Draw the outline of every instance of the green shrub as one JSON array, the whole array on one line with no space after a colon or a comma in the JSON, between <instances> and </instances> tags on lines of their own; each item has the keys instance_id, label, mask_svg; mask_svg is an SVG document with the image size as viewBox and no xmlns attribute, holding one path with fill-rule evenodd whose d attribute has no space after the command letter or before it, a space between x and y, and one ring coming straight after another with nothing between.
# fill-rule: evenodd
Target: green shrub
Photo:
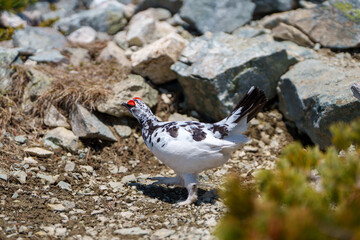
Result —
<instances>
[{"instance_id":1,"label":"green shrub","mask_svg":"<svg viewBox=\"0 0 360 240\"><path fill-rule=\"evenodd\" d=\"M22 10L27 6L36 2L38 0L0 0L0 9L3 10L8 10L6 11L13 10L18 11Z\"/></svg>"},{"instance_id":2,"label":"green shrub","mask_svg":"<svg viewBox=\"0 0 360 240\"><path fill-rule=\"evenodd\" d=\"M255 186L245 187L240 185L240 180L236 177L232 177L228 180L222 193L225 203L229 209L214 233L221 239L229 240L236 239L360 239L360 119L349 124L340 123L332 126L331 131L333 135L333 145L324 152L320 151L318 147L311 147L305 148L299 143L292 143L283 150L274 170L263 170L257 174Z\"/></svg>"}]
</instances>

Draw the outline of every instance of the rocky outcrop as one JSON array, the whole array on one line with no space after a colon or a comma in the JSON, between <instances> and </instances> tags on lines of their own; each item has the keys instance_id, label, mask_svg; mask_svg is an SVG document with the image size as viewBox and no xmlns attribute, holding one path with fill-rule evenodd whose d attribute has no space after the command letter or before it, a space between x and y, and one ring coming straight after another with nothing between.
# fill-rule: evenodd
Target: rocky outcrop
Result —
<instances>
[{"instance_id":1,"label":"rocky outcrop","mask_svg":"<svg viewBox=\"0 0 360 240\"><path fill-rule=\"evenodd\" d=\"M191 25L190 26L197 30L201 33L204 33L208 31L213 32L227 32L229 33L233 31L237 28L245 24L251 20L253 12L255 8L255 4L250 0L245 0L241 1L235 0L225 0L221 1L205 0L186 0L181 8L180 13L181 18Z\"/></svg>"},{"instance_id":2,"label":"rocky outcrop","mask_svg":"<svg viewBox=\"0 0 360 240\"><path fill-rule=\"evenodd\" d=\"M280 109L286 118L294 122L299 130L307 134L311 139L315 143L324 149L331 143L331 135L329 131L330 124L340 121L348 122L359 117L360 102L352 96L350 89L351 85L360 78L360 73L357 68L350 69L346 69L336 66L332 66L319 60L306 60L295 65L289 72L282 76L279 85L279 91Z\"/></svg>"},{"instance_id":3,"label":"rocky outcrop","mask_svg":"<svg viewBox=\"0 0 360 240\"><path fill-rule=\"evenodd\" d=\"M275 98L277 83L281 75L287 71L288 67L296 62L295 58L289 57L282 45L276 42L268 35L263 35L253 38L248 39L235 37L224 33L219 33L208 36L206 35L194 39L183 51L179 61L174 64L172 68L178 75L178 79L184 90L189 107L215 120L219 120L227 115L252 85L261 87L265 92L268 99Z\"/></svg>"},{"instance_id":4,"label":"rocky outcrop","mask_svg":"<svg viewBox=\"0 0 360 240\"><path fill-rule=\"evenodd\" d=\"M0 46L0 93L4 93L10 90L12 84L12 80L10 76L11 72L11 64L12 64L17 61L20 62L19 54L18 50L14 49L9 49L1 48Z\"/></svg>"},{"instance_id":5,"label":"rocky outcrop","mask_svg":"<svg viewBox=\"0 0 360 240\"><path fill-rule=\"evenodd\" d=\"M95 139L93 138L100 139L110 141L117 141L117 139L108 127L98 119L95 115L90 112L85 108L79 104L76 104L75 109L71 113L71 124L72 130L76 136L82 138Z\"/></svg>"},{"instance_id":6,"label":"rocky outcrop","mask_svg":"<svg viewBox=\"0 0 360 240\"><path fill-rule=\"evenodd\" d=\"M158 99L158 92L149 85L145 81L141 76L130 74L128 78L117 83L112 86L112 93L105 102L98 104L96 108L100 112L108 114L116 117L131 116L127 110L127 109L122 106L121 107L121 103L126 102L134 97L140 97L150 108L154 107L157 103Z\"/></svg>"},{"instance_id":7,"label":"rocky outcrop","mask_svg":"<svg viewBox=\"0 0 360 240\"><path fill-rule=\"evenodd\" d=\"M124 8L117 5L114 6L110 5L106 8L99 8L87 10L77 13L65 18L61 19L54 24L54 27L67 34L69 34L83 26L89 26L96 30L96 31L105 32L112 34L116 33L124 27L126 23L126 20L124 14Z\"/></svg>"},{"instance_id":8,"label":"rocky outcrop","mask_svg":"<svg viewBox=\"0 0 360 240\"><path fill-rule=\"evenodd\" d=\"M163 84L172 80L176 79L176 75L170 68L171 65L177 61L182 51L186 45L187 41L177 34L173 33L162 38L158 40L136 52L132 54L131 58L133 70L136 73L140 74L141 76L148 77L153 83L158 84Z\"/></svg>"}]
</instances>

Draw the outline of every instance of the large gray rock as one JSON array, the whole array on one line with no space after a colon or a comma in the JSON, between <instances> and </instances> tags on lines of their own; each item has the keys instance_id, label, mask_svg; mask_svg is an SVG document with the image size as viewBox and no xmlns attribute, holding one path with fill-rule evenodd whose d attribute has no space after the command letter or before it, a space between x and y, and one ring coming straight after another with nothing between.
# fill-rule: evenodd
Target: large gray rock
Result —
<instances>
[{"instance_id":1,"label":"large gray rock","mask_svg":"<svg viewBox=\"0 0 360 240\"><path fill-rule=\"evenodd\" d=\"M268 13L275 12L287 11L295 7L296 7L297 1L295 0L252 0L256 5L256 7L254 13L255 14L264 14Z\"/></svg>"},{"instance_id":2,"label":"large gray rock","mask_svg":"<svg viewBox=\"0 0 360 240\"><path fill-rule=\"evenodd\" d=\"M314 41L319 43L324 47L340 49L354 48L360 46L360 19L357 14L352 14L351 11L346 11L347 8L354 9L360 12L360 6L352 5L355 7L350 7L352 3L351 1L343 1L343 4L336 4L309 9L299 9L295 11L290 15L289 22L292 25L298 28L307 35ZM344 5L349 7L344 9Z\"/></svg>"},{"instance_id":3,"label":"large gray rock","mask_svg":"<svg viewBox=\"0 0 360 240\"><path fill-rule=\"evenodd\" d=\"M59 112L55 106L51 105L44 117L44 124L50 127L61 127L70 128L70 126L65 116L64 116Z\"/></svg>"},{"instance_id":4,"label":"large gray rock","mask_svg":"<svg viewBox=\"0 0 360 240\"><path fill-rule=\"evenodd\" d=\"M280 109L286 118L294 122L299 130L307 134L314 143L318 144L323 149L329 145L331 141L331 135L329 130L330 124L340 121L348 122L359 117L360 117L360 102L353 97L350 90L351 84L360 78L360 72L357 68L346 69L335 66L331 66L318 60L306 60L295 65L291 70L281 77L279 84L279 91Z\"/></svg>"},{"instance_id":5,"label":"large gray rock","mask_svg":"<svg viewBox=\"0 0 360 240\"><path fill-rule=\"evenodd\" d=\"M283 46L267 35L262 35L251 39L240 38L223 33L217 33L210 36L204 36L196 38L183 50L180 60L170 67L178 74L178 79L184 90L189 107L215 120L219 120L227 115L252 85L258 86L265 91L266 95L269 99L275 97L276 91L277 83L281 75L285 73L290 65L294 64L297 60L293 57L289 57Z\"/></svg>"},{"instance_id":6,"label":"large gray rock","mask_svg":"<svg viewBox=\"0 0 360 240\"><path fill-rule=\"evenodd\" d=\"M130 74L127 79L123 80L118 83L114 84L112 88L113 93L110 95L104 103L101 103L96 107L98 111L114 116L118 117L129 116L133 116L120 104L128 101L134 97L140 97L150 108L154 107L157 103L158 99L158 92L149 85L145 81L141 76Z\"/></svg>"},{"instance_id":7,"label":"large gray rock","mask_svg":"<svg viewBox=\"0 0 360 240\"><path fill-rule=\"evenodd\" d=\"M135 10L135 13L145 10L149 8L161 8L169 10L172 14L173 14L177 13L180 9L183 3L183 0L142 0L137 6Z\"/></svg>"},{"instance_id":8,"label":"large gray rock","mask_svg":"<svg viewBox=\"0 0 360 240\"><path fill-rule=\"evenodd\" d=\"M130 73L131 69L131 63L127 58L124 50L117 46L115 42L110 41L107 45L101 52L97 60L104 61L108 61L115 60L117 63L117 67L119 67L125 73Z\"/></svg>"},{"instance_id":9,"label":"large gray rock","mask_svg":"<svg viewBox=\"0 0 360 240\"><path fill-rule=\"evenodd\" d=\"M18 58L19 54L18 50L14 49L10 49L2 48L0 46L0 93L4 93L10 90L11 89L12 81L10 77L11 71L11 64L15 62L19 59L20 61L22 61Z\"/></svg>"},{"instance_id":10,"label":"large gray rock","mask_svg":"<svg viewBox=\"0 0 360 240\"><path fill-rule=\"evenodd\" d=\"M46 63L56 63L67 62L67 58L61 54L58 50L54 49L49 50L43 51L42 51L34 55L29 57L29 59L35 61L35 62Z\"/></svg>"},{"instance_id":11,"label":"large gray rock","mask_svg":"<svg viewBox=\"0 0 360 240\"><path fill-rule=\"evenodd\" d=\"M106 32L110 34L114 34L120 30L125 26L126 22L124 15L124 8L117 5L110 5L106 8L99 8L88 10L83 11L72 15L68 17L61 19L54 24L54 26L64 33L69 34L83 26L90 26L95 30L101 32Z\"/></svg>"},{"instance_id":12,"label":"large gray rock","mask_svg":"<svg viewBox=\"0 0 360 240\"><path fill-rule=\"evenodd\" d=\"M34 50L38 51L43 50L48 50L56 48L57 49L63 49L66 45L66 39L61 33L56 30L52 28L44 27L26 27L23 29L16 30L13 36L13 42L15 47L35 49Z\"/></svg>"},{"instance_id":13,"label":"large gray rock","mask_svg":"<svg viewBox=\"0 0 360 240\"><path fill-rule=\"evenodd\" d=\"M215 32L231 32L250 21L252 19L252 15L255 8L255 4L250 0L225 0L221 1L207 0L185 0L181 8L180 13L181 18L185 21L189 23L192 27L196 29L201 33L205 33L206 31Z\"/></svg>"},{"instance_id":14,"label":"large gray rock","mask_svg":"<svg viewBox=\"0 0 360 240\"><path fill-rule=\"evenodd\" d=\"M90 112L85 108L79 104L76 104L74 109L71 113L71 122L72 130L76 136L83 138L96 138L105 140L110 141L117 141L117 139L108 127L98 119L95 115Z\"/></svg>"},{"instance_id":15,"label":"large gray rock","mask_svg":"<svg viewBox=\"0 0 360 240\"><path fill-rule=\"evenodd\" d=\"M79 147L78 138L73 132L63 127L58 127L56 128L51 130L47 132L44 138L45 145L46 144L52 146L52 144L54 144L64 148L72 152L76 153Z\"/></svg>"}]
</instances>

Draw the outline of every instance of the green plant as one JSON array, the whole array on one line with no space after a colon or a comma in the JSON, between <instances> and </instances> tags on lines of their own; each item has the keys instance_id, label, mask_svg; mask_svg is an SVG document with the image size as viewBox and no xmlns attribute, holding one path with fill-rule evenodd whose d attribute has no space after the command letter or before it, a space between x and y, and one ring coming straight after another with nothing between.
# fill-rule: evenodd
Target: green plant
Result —
<instances>
[{"instance_id":1,"label":"green plant","mask_svg":"<svg viewBox=\"0 0 360 240\"><path fill-rule=\"evenodd\" d=\"M278 161L275 169L260 171L256 176L256 184L251 187L240 186L238 177L231 177L227 182L222 194L229 210L219 225L215 233L219 238L228 240L237 239L360 239L360 119L349 124L339 123L332 126L331 131L333 135L333 144L325 152L321 152L317 146L305 148L299 143L292 143L284 149Z\"/></svg>"},{"instance_id":2,"label":"green plant","mask_svg":"<svg viewBox=\"0 0 360 240\"><path fill-rule=\"evenodd\" d=\"M18 11L22 10L27 6L36 2L38 0L0 0L0 9L3 10L13 10Z\"/></svg>"}]
</instances>

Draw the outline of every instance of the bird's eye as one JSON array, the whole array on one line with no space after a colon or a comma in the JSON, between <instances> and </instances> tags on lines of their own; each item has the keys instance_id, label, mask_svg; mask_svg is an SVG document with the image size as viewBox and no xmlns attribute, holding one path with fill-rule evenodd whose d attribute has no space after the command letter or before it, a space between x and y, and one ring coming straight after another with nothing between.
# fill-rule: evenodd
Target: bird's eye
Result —
<instances>
[{"instance_id":1,"label":"bird's eye","mask_svg":"<svg viewBox=\"0 0 360 240\"><path fill-rule=\"evenodd\" d=\"M135 101L133 100L129 100L127 103L128 105L135 106Z\"/></svg>"},{"instance_id":2,"label":"bird's eye","mask_svg":"<svg viewBox=\"0 0 360 240\"><path fill-rule=\"evenodd\" d=\"M134 99L141 100L141 98L137 97L132 98Z\"/></svg>"}]
</instances>

